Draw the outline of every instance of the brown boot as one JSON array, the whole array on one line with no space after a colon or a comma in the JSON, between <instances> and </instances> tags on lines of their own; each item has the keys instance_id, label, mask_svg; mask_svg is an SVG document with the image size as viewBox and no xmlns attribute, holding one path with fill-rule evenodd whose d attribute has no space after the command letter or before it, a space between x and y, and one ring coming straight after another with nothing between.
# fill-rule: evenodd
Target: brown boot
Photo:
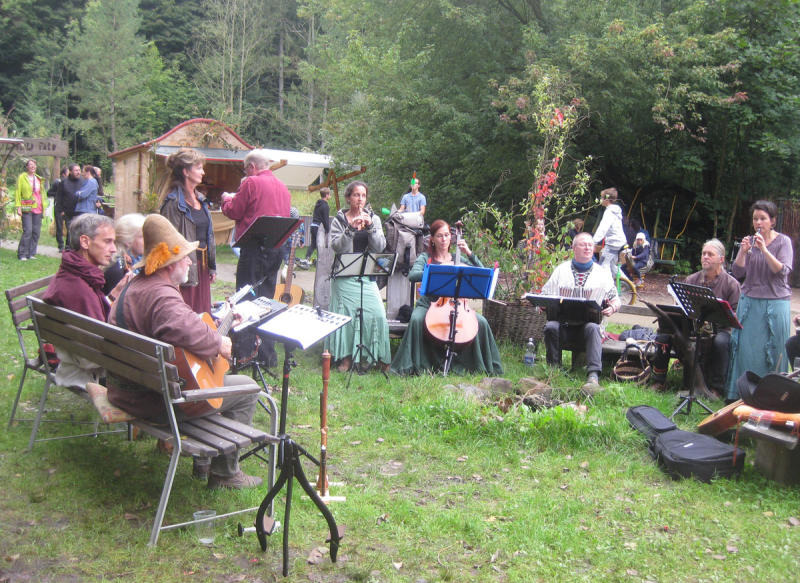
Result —
<instances>
[{"instance_id":1,"label":"brown boot","mask_svg":"<svg viewBox=\"0 0 800 583\"><path fill-rule=\"evenodd\" d=\"M261 477L247 475L241 469L237 473L229 477L220 477L214 474L210 474L208 480L208 489L218 489L222 488L231 489L243 489L255 487L261 485L263 481Z\"/></svg>"}]
</instances>

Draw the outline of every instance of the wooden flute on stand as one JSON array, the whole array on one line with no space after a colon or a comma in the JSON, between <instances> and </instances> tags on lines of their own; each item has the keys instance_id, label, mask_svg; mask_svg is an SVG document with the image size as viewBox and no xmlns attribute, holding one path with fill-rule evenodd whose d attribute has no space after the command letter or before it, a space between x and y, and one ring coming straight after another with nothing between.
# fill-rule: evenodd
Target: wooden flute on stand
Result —
<instances>
[{"instance_id":1,"label":"wooden flute on stand","mask_svg":"<svg viewBox=\"0 0 800 583\"><path fill-rule=\"evenodd\" d=\"M327 473L327 406L328 386L330 375L330 366L331 356L327 349L322 355L322 391L320 394L320 420L321 442L319 473L315 488L324 502L337 501L344 501L346 498L342 496L329 496L329 483Z\"/></svg>"}]
</instances>

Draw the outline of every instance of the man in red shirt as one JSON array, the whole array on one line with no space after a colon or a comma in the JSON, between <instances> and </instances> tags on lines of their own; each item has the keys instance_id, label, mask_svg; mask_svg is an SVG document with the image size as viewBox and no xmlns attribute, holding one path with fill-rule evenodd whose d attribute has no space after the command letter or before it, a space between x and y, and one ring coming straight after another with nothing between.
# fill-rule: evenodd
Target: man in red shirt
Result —
<instances>
[{"instance_id":1,"label":"man in red shirt","mask_svg":"<svg viewBox=\"0 0 800 583\"><path fill-rule=\"evenodd\" d=\"M241 238L253 222L261 216L290 217L291 197L288 187L275 177L269 168L272 160L268 150L254 149L246 155L243 162L246 175L236 194L224 193L221 210L225 216L236 221L235 231L237 238ZM255 290L258 296L274 298L278 272L282 259L281 248L271 248L258 241L252 241L240 247L240 256L237 264L236 283L237 288L263 281ZM259 349L260 358L265 365L271 368L278 363L273 340L263 340Z\"/></svg>"},{"instance_id":2,"label":"man in red shirt","mask_svg":"<svg viewBox=\"0 0 800 583\"><path fill-rule=\"evenodd\" d=\"M257 218L263 216L290 217L291 196L287 187L273 175L269 167L272 160L268 151L257 148L246 155L243 163L246 176L235 194L224 193L221 210L225 216L236 221L235 231L240 238ZM266 280L256 291L259 296L273 297L281 258L281 249L264 248L256 242L242 247L237 267L236 286L240 288L248 284L254 284L266 276Z\"/></svg>"}]
</instances>

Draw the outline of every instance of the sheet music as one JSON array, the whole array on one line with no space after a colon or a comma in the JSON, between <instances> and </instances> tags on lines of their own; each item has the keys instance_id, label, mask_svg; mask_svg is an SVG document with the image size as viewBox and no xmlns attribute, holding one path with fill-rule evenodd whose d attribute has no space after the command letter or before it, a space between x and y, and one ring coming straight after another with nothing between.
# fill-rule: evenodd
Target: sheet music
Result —
<instances>
[{"instance_id":1,"label":"sheet music","mask_svg":"<svg viewBox=\"0 0 800 583\"><path fill-rule=\"evenodd\" d=\"M258 333L283 342L293 343L304 350L351 321L351 317L313 308L309 306L298 304L284 311L256 328Z\"/></svg>"},{"instance_id":2,"label":"sheet music","mask_svg":"<svg viewBox=\"0 0 800 583\"><path fill-rule=\"evenodd\" d=\"M288 308L287 304L261 296L251 300L240 301L234 308L235 312L241 316L241 322L235 326L234 330L238 332L254 324L259 323L268 318L273 317L282 311Z\"/></svg>"}]
</instances>

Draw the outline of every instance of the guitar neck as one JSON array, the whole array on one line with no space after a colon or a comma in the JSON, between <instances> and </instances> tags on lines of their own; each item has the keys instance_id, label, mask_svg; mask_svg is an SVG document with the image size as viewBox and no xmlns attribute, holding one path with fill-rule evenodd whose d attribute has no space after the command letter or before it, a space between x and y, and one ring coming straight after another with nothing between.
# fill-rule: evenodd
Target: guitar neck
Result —
<instances>
[{"instance_id":1,"label":"guitar neck","mask_svg":"<svg viewBox=\"0 0 800 583\"><path fill-rule=\"evenodd\" d=\"M291 247L290 254L287 264L287 272L284 290L285 295L286 294L290 293L293 279L293 269L295 261L295 255L296 247L294 242Z\"/></svg>"},{"instance_id":2,"label":"guitar neck","mask_svg":"<svg viewBox=\"0 0 800 583\"><path fill-rule=\"evenodd\" d=\"M220 323L217 329L218 333L222 336L227 336L234 320L234 313L232 309L223 318Z\"/></svg>"}]
</instances>

